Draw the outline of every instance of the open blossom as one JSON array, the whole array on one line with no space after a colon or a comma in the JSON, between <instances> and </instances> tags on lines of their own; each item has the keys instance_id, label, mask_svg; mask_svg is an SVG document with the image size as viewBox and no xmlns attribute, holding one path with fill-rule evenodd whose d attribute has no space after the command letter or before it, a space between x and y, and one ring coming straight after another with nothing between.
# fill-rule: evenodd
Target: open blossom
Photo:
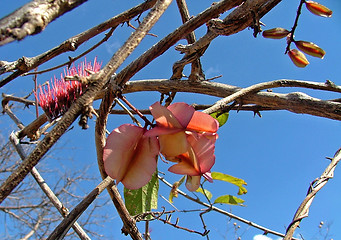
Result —
<instances>
[{"instance_id":1,"label":"open blossom","mask_svg":"<svg viewBox=\"0 0 341 240\"><path fill-rule=\"evenodd\" d=\"M219 123L214 118L207 114L197 111L191 106L185 103L174 103L167 107L162 106L158 101L149 108L155 120L157 125L146 133L149 136L158 136L160 144L160 152L169 160L174 157L187 152L188 146L186 131L189 131L201 133L209 137L215 135L219 127Z\"/></svg>"},{"instance_id":2,"label":"open blossom","mask_svg":"<svg viewBox=\"0 0 341 240\"><path fill-rule=\"evenodd\" d=\"M209 173L215 161L214 150L214 145L218 136L216 133L219 127L219 123L214 118L207 114L197 111L192 107L185 103L175 103L166 108L157 102L150 107L151 112L155 119L157 126L145 133L146 136L158 136L160 144L160 151L167 159L177 163L170 167L169 171L174 173L187 175L186 187L191 191L195 191L199 187L200 181L200 177L204 176L207 180L212 181Z\"/></svg>"},{"instance_id":3,"label":"open blossom","mask_svg":"<svg viewBox=\"0 0 341 240\"><path fill-rule=\"evenodd\" d=\"M107 174L118 182L122 182L125 187L129 189L136 189L140 188L149 182L156 169L158 153L164 155L166 159L176 163L168 169L172 173L187 175L186 186L190 191L194 191L199 187L201 176L212 182L210 171L215 162L214 150L217 137L218 123L214 118L207 114L197 111L192 107L185 103L176 103L166 107L157 102L150 107L151 112L154 117L157 125L150 130L129 124L122 125L111 132L107 139L103 154L104 167Z\"/></svg>"},{"instance_id":4,"label":"open blossom","mask_svg":"<svg viewBox=\"0 0 341 240\"><path fill-rule=\"evenodd\" d=\"M193 132L187 132L188 147L188 151L174 158L178 160L178 163L172 166L168 170L171 172L178 174L182 174L187 175L186 185L187 189L191 191L195 191L200 185L200 180L202 176L209 181L212 182L210 171L215 162L215 156L214 154L215 146L214 146L217 135L213 136L215 137L207 138L205 135Z\"/></svg>"},{"instance_id":5,"label":"open blossom","mask_svg":"<svg viewBox=\"0 0 341 240\"><path fill-rule=\"evenodd\" d=\"M39 104L51 121L63 114L69 109L71 105L84 91L87 86L83 85L77 81L65 81L64 78L66 76L87 76L89 75L87 71L97 72L101 69L101 64L99 64L95 57L93 64L85 61L77 66L78 67L74 66L69 69L65 69L63 75L62 73L60 79L56 78L45 86L39 86L39 91L36 95L38 99Z\"/></svg>"},{"instance_id":6,"label":"open blossom","mask_svg":"<svg viewBox=\"0 0 341 240\"><path fill-rule=\"evenodd\" d=\"M149 182L156 169L157 162L157 158L159 151L159 145L156 137L147 137L143 135L146 129L130 124L124 124L112 131L107 139L103 154L104 167L107 174L114 179L116 179L117 183L122 182L127 189L136 189L140 188Z\"/></svg>"}]
</instances>

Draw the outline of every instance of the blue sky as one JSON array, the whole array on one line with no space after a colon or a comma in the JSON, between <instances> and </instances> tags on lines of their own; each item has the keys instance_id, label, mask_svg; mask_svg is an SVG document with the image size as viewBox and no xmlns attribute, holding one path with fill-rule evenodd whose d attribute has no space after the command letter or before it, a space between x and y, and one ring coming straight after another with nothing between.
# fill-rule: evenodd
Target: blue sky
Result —
<instances>
[{"instance_id":1,"label":"blue sky","mask_svg":"<svg viewBox=\"0 0 341 240\"><path fill-rule=\"evenodd\" d=\"M211 171L220 171L244 179L247 183L248 193L242 197L245 201L245 207L227 206L220 205L221 208L261 225L280 232L284 232L300 203L304 198L310 182L321 175L328 163L325 157L332 157L336 150L341 147L339 133L341 125L338 121L283 111L262 112L262 118L256 117L250 112L231 112L228 123L219 130L219 138L216 145L216 164ZM230 37L220 37L214 40L201 60L207 79L221 74L224 76L216 80L223 83L245 87L261 82L285 78L324 82L328 79L340 85L341 21L341 5L340 1L323 0L319 1L333 10L333 17L328 19L315 16L303 8L295 39L315 42L327 52L323 60L309 57L310 65L303 69L295 67L284 53L286 45L285 40L265 39L261 37L253 38L252 31L247 29ZM34 56L58 45L66 39L100 23L105 20L142 1L92 0L53 22L40 34L0 47L0 60L13 61L23 56ZM309 217L303 220L301 226L297 231L307 239L312 239L319 236L318 224L322 221L330 225L332 238L341 239L340 197L341 173L337 167L334 177L317 195L310 209ZM81 131L75 122L75 128L62 138L70 147L59 153L66 158L74 157L73 163L62 163L71 168L81 164L93 166L89 173L99 177L95 163L96 157L93 137L94 131L94 122L90 122L90 130ZM151 32L157 34L158 38L147 36L123 66L127 64L167 34L166 29L174 29L181 24L180 18L174 1ZM183 57L177 51L171 49L134 76L132 80L159 78L167 78L171 76L173 63ZM271 13L260 20L267 25L263 29L278 27L291 29L299 1L282 1ZM87 56L89 60L96 56L105 64L116 50L122 45L132 30L125 26L119 27L108 41ZM232 239L234 221L215 213L207 213L205 217L212 239ZM189 239L202 239L198 236L152 222L151 226L153 239L168 239L178 237ZM33 88L31 77L21 77L3 87L1 92L23 96ZM138 107L146 108L158 99L159 94L127 94L128 99ZM237 233L242 235L242 239L265 240L278 240L276 236L260 237L261 232L237 222L241 226ZM211 104L219 99L200 95L178 93L175 101ZM226 183L204 184L216 197L223 194L237 194L237 188ZM67 53L40 67L44 69L65 61L69 55L75 56L103 37L102 35L87 42L74 53ZM191 228L202 229L198 213L180 214L180 223ZM275 92L301 91L323 99L340 98L339 94L299 89L274 89ZM188 1L189 11L193 16L207 7L212 3L204 0ZM5 0L0 11L1 17L28 1L13 1ZM128 117L111 117L108 126L109 131L129 121ZM175 200L175 205L181 209L196 209L201 207L180 198ZM117 214L113 211L113 224L117 224L117 229L110 228L104 231L111 231L115 238L122 239ZM34 108L19 114L26 125L34 119ZM61 70L39 76L38 80L42 83L56 75L59 76ZM1 127L7 129L11 120L2 117ZM169 189L161 184L160 193L167 197ZM204 26L196 31L198 39L206 30ZM170 205L160 198L159 205L171 209ZM175 181L180 177L167 174L169 181ZM172 236L164 236L164 230L172 231ZM58 167L58 163L51 162L51 167ZM160 170L168 169L160 163ZM70 152L71 146L77 150Z\"/></svg>"}]
</instances>

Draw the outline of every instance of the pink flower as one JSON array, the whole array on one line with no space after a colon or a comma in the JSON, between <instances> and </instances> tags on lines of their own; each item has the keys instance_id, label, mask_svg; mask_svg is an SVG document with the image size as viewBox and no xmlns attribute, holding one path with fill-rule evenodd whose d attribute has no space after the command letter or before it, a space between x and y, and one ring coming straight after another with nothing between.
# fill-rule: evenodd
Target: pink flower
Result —
<instances>
[{"instance_id":1,"label":"pink flower","mask_svg":"<svg viewBox=\"0 0 341 240\"><path fill-rule=\"evenodd\" d=\"M200 176L203 176L210 181L212 181L209 172L215 162L214 149L215 142L218 136L216 133L219 127L218 123L214 118L207 114L197 111L192 107L185 103L175 103L166 108L157 102L150 107L151 112L155 119L157 124L154 128L146 132L144 136L158 136L160 144L160 152L169 160L178 163L168 169L174 173L187 175L186 187L191 191L195 191L199 186L200 182Z\"/></svg>"},{"instance_id":2,"label":"pink flower","mask_svg":"<svg viewBox=\"0 0 341 240\"><path fill-rule=\"evenodd\" d=\"M149 108L156 122L156 126L145 134L148 136L158 136L160 144L160 151L167 159L187 152L188 148L188 143L186 133L188 131L202 133L208 136L216 135L219 125L215 119L209 115L195 110L193 107L185 103L176 103L172 104L166 108L158 102L156 102Z\"/></svg>"},{"instance_id":3,"label":"pink flower","mask_svg":"<svg viewBox=\"0 0 341 240\"><path fill-rule=\"evenodd\" d=\"M178 174L182 174L187 175L186 186L189 191L194 191L199 188L201 176L204 176L207 180L211 182L213 181L210 174L210 170L215 162L215 157L214 153L215 147L215 143L217 136L217 134L209 138L202 134L191 132L187 133L188 148L187 152L174 158L179 162L168 169L171 172Z\"/></svg>"},{"instance_id":4,"label":"pink flower","mask_svg":"<svg viewBox=\"0 0 341 240\"><path fill-rule=\"evenodd\" d=\"M60 79L54 78L55 79L45 86L39 86L39 93L35 93L38 99L39 104L46 114L51 120L55 119L65 113L69 109L71 105L83 92L87 86L83 85L79 82L75 81L65 81L63 76L87 76L89 75L87 71L97 72L100 70L101 64L98 63L95 57L93 65L89 62L88 64L85 59L85 61L77 67L74 66L69 69L65 69L63 75L62 73Z\"/></svg>"},{"instance_id":5,"label":"pink flower","mask_svg":"<svg viewBox=\"0 0 341 240\"><path fill-rule=\"evenodd\" d=\"M145 129L131 124L124 124L112 131L108 137L104 148L103 157L105 171L111 178L116 179L117 183L122 182L125 187L129 189L136 189L140 188L149 182L153 174L156 170L157 162L157 157L159 153L159 145L156 137L144 137Z\"/></svg>"}]
</instances>

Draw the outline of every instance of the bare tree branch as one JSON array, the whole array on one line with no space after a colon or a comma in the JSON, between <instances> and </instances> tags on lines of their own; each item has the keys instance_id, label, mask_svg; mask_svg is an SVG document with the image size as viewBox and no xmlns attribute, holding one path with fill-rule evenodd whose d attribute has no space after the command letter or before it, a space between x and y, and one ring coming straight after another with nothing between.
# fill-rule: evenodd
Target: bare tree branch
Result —
<instances>
[{"instance_id":1,"label":"bare tree branch","mask_svg":"<svg viewBox=\"0 0 341 240\"><path fill-rule=\"evenodd\" d=\"M44 30L47 25L54 20L65 13L77 7L87 0L70 0L66 1L62 0L34 0L13 12L0 20L0 46L15 40L20 40L24 39L27 35L33 35L39 33Z\"/></svg>"},{"instance_id":2,"label":"bare tree branch","mask_svg":"<svg viewBox=\"0 0 341 240\"><path fill-rule=\"evenodd\" d=\"M314 98L304 93L296 92L285 94L270 92L261 92L251 93L248 94L241 97L242 104L254 104L275 109L284 109L296 113L303 113L337 120L341 120L341 103L334 101L323 100L316 98ZM205 81L197 82L193 83L185 80L173 80L157 79L155 80L148 80L130 81L126 86L124 90L125 93L144 91L158 91L162 93L175 92L188 92L204 94L223 98L242 90L242 88L225 84ZM327 83L319 83L306 81L282 79L266 83L266 87L300 87L325 90L335 92L340 92L340 87L335 85L331 85ZM261 84L256 86L263 88L264 85ZM250 90L249 88L246 92Z\"/></svg>"},{"instance_id":3,"label":"bare tree branch","mask_svg":"<svg viewBox=\"0 0 341 240\"><path fill-rule=\"evenodd\" d=\"M58 198L51 189L35 167L33 167L31 171L31 173L33 177L46 195L56 208L60 214L64 217L68 215L69 211ZM17 137L14 133L11 133L10 138L10 140L14 146L18 153L21 159L23 160L27 157L22 147L19 143L19 139ZM82 228L76 221L72 226L72 227L78 235L82 240L90 240L90 238Z\"/></svg>"},{"instance_id":4,"label":"bare tree branch","mask_svg":"<svg viewBox=\"0 0 341 240\"><path fill-rule=\"evenodd\" d=\"M283 240L288 240L292 239L294 232L299 225L303 218L308 217L309 209L318 191L321 190L334 175L334 171L337 165L341 159L341 148L339 149L338 149L333 158L331 162L327 167L320 177L316 179L310 184L306 198L303 201L297 210L294 217L292 221L287 229L286 234Z\"/></svg>"}]
</instances>

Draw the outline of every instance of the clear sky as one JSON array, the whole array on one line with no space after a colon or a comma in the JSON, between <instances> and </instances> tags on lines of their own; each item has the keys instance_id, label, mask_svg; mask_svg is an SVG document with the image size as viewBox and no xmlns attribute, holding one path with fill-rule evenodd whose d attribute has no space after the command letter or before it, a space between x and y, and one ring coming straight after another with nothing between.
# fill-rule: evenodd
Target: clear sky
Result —
<instances>
[{"instance_id":1,"label":"clear sky","mask_svg":"<svg viewBox=\"0 0 341 240\"><path fill-rule=\"evenodd\" d=\"M256 117L250 112L231 112L228 123L219 130L219 138L216 145L216 163L212 170L226 173L243 179L248 183L246 195L241 196L245 201L245 207L221 205L219 207L258 224L283 233L304 197L311 181L320 176L329 162L325 157L332 157L341 145L339 132L341 125L339 121L281 111L275 112L262 112L262 118ZM294 79L323 82L328 79L339 85L341 73L340 61L341 47L341 2L333 0L319 0L334 11L332 18L324 18L313 15L304 8L297 28L295 39L314 42L326 51L324 60L309 57L310 65L303 69L294 66L288 56L284 55L286 44L285 40L276 40L252 37L252 30L247 29L230 37L220 37L213 41L202 59L203 67L207 78L224 75L215 81L242 87L246 87L261 82L282 79ZM0 47L0 60L13 61L23 56L34 56L58 45L66 39L100 23L105 20L143 1L92 0L53 22L40 34ZM309 217L302 221L301 228L296 231L308 239L321 239L318 226L321 221L330 226L330 231L333 239L341 239L340 196L341 172L338 165L335 175L317 195L310 209ZM100 179L95 163L96 157L94 142L94 121L88 130L82 132L75 122L75 128L61 139L77 150L70 152L70 147L61 152L61 156L75 158L69 168L81 165L94 165L90 171ZM147 36L140 46L124 64L125 65L138 56L172 30L181 24L175 1L151 31L159 37ZM134 80L160 78L167 78L171 76L173 63L183 57L172 48L132 78ZM264 29L283 27L291 30L299 1L288 0L282 2L270 13L260 20L266 25ZM132 30L124 26L118 28L109 40L86 57L91 60L96 56L105 64L116 50L122 45ZM205 218L210 232L210 239L233 239L234 234L233 225L234 221L216 213L206 213ZM173 239L177 237L184 239L201 239L199 235L190 234L153 221L151 225L153 239ZM33 84L31 77L19 78L2 88L1 92L22 96L31 91ZM278 240L276 236L261 237L262 232L237 222L240 227L236 234L242 234L242 239L267 240ZM175 102L212 104L219 99L200 95L178 93ZM126 95L130 101L138 107L145 108L158 100L158 94L139 94ZM223 194L237 195L237 188L226 183L204 184L216 197ZM67 53L40 67L44 69L66 61L68 56L75 56L103 37L102 35L85 43L74 53ZM202 227L198 213L180 214L180 224L201 231ZM274 92L301 91L323 99L341 98L339 94L299 89L274 89ZM190 14L194 15L210 6L211 1L196 0L188 2ZM28 1L3 1L0 16L4 16ZM105 229L118 239L123 239L117 214L113 210L113 225L118 226ZM201 207L180 197L173 202L178 209L197 209ZM107 129L111 130L130 120L126 117L112 116ZM19 115L26 125L34 119L34 109L30 109ZM61 70L39 76L38 81L42 83L60 74ZM8 118L2 118L1 127L5 129L8 125L12 124ZM161 183L160 192L167 198L169 189ZM173 208L160 197L159 207ZM204 34L206 30L204 26L196 32L198 38ZM167 174L169 181L175 181L180 177ZM160 169L166 170L167 166L160 162ZM57 163L49 163L53 167L58 167Z\"/></svg>"}]
</instances>

